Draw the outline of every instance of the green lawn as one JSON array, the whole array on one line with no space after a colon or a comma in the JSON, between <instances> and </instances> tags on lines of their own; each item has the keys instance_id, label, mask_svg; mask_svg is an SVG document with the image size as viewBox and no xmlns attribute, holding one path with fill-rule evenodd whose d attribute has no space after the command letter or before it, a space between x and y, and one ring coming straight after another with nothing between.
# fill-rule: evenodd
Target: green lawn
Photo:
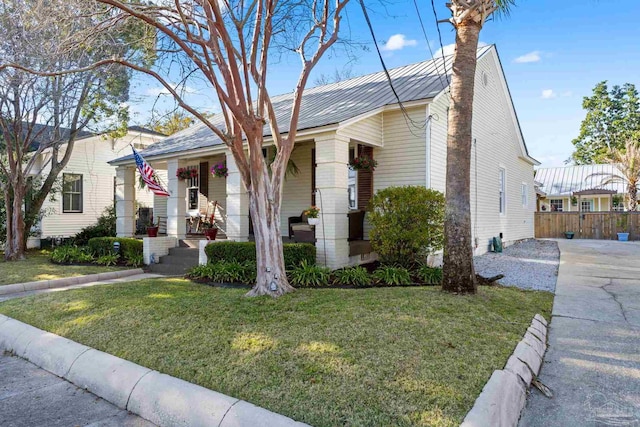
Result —
<instances>
[{"instance_id":1,"label":"green lawn","mask_svg":"<svg viewBox=\"0 0 640 427\"><path fill-rule=\"evenodd\" d=\"M49 262L49 253L46 251L29 251L27 254L27 259L23 261L7 262L0 255L0 286L4 285L34 281L47 280L91 274L118 270L118 267L109 267L88 265L88 266L59 265Z\"/></svg>"},{"instance_id":2,"label":"green lawn","mask_svg":"<svg viewBox=\"0 0 640 427\"><path fill-rule=\"evenodd\" d=\"M155 279L126 284L109 285L37 296L0 304L1 313L148 367L248 401L315 426L455 426L461 422L494 369L501 369L535 314L540 313L548 318L552 303L552 294L506 288L482 288L477 296L456 296L445 294L436 288L399 288L300 290L277 299L244 297L246 290L213 288L179 279Z\"/></svg>"}]
</instances>

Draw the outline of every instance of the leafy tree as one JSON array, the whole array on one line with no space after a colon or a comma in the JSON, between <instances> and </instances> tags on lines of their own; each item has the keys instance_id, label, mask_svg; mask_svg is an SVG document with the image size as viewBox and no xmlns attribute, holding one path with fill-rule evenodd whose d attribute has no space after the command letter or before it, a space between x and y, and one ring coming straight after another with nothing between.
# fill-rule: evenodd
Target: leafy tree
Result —
<instances>
[{"instance_id":1,"label":"leafy tree","mask_svg":"<svg viewBox=\"0 0 640 427\"><path fill-rule=\"evenodd\" d=\"M201 121L229 147L249 196L249 207L256 243L257 265L257 281L248 296L267 295L278 296L295 289L288 283L284 264L280 220L283 186L288 163L296 140L302 96L312 70L321 58L338 40L342 12L349 0L258 0L250 2L231 0L201 2L196 0L144 4L122 0L96 0L121 12L119 16L133 17L156 29L159 41L176 54L177 61L181 61L185 77L196 74L210 86L220 102L222 125L213 122L186 101L170 82L167 71L138 67L118 57L112 60L153 76L176 100L178 105ZM279 52L296 53L300 59L301 69L293 94L287 121L280 124L268 90L269 64L272 57ZM270 127L276 152L275 160L269 165L262 154L264 126Z\"/></svg>"},{"instance_id":2,"label":"leafy tree","mask_svg":"<svg viewBox=\"0 0 640 427\"><path fill-rule=\"evenodd\" d=\"M443 275L443 290L459 293L475 293L477 289L477 281L473 264L473 243L471 235L470 180L473 104L478 42L480 32L488 18L496 12L507 14L514 0L453 0L447 4L453 16L449 19L456 31L456 36L450 87L450 108L448 120L445 224L445 237Z\"/></svg>"},{"instance_id":3,"label":"leafy tree","mask_svg":"<svg viewBox=\"0 0 640 427\"><path fill-rule=\"evenodd\" d=\"M114 63L98 68L85 69L86 66L113 55L126 56L132 61L140 63L153 60L153 55L144 55L154 34L141 24L130 20L111 21L108 27L102 25L110 11L96 3L79 0L8 0L0 3L0 27L4 34L0 42L0 133L1 137L0 174L2 178L6 216L6 235L5 258L9 260L23 259L28 233L38 221L42 205L54 187L60 173L67 164L73 151L75 139L84 131L110 130L114 137L125 131L128 115L125 103L128 97L130 71ZM47 73L54 68L75 69L80 71L63 75ZM33 175L39 175L43 179L33 180Z\"/></svg>"},{"instance_id":4,"label":"leafy tree","mask_svg":"<svg viewBox=\"0 0 640 427\"><path fill-rule=\"evenodd\" d=\"M615 86L609 91L606 80L599 83L594 87L592 96L583 98L583 108L587 111L586 116L582 123L579 136L572 141L575 147L571 160L577 164L585 164L602 163L607 161L612 150L623 150L627 141L640 139L640 99L635 85L627 83L622 86Z\"/></svg>"},{"instance_id":5,"label":"leafy tree","mask_svg":"<svg viewBox=\"0 0 640 427\"><path fill-rule=\"evenodd\" d=\"M179 131L186 129L194 123L194 118L181 111L174 111L163 116L162 118L151 125L151 129L157 132L159 132L165 135L171 135Z\"/></svg>"},{"instance_id":6,"label":"leafy tree","mask_svg":"<svg viewBox=\"0 0 640 427\"><path fill-rule=\"evenodd\" d=\"M637 211L637 197L638 185L640 182L640 147L637 141L632 140L628 140L623 149L615 148L609 152L608 162L614 164L618 170L618 173L596 173L589 176L602 176L601 187L613 183L622 183L626 185L627 191L627 207L629 211Z\"/></svg>"}]
</instances>

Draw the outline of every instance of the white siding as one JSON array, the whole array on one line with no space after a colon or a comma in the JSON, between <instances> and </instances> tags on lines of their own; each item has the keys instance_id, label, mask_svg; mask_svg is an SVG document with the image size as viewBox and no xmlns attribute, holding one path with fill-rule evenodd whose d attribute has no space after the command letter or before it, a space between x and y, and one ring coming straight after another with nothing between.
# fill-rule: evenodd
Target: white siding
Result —
<instances>
[{"instance_id":1,"label":"white siding","mask_svg":"<svg viewBox=\"0 0 640 427\"><path fill-rule=\"evenodd\" d=\"M294 216L298 216L311 205L312 197L312 182L311 178L312 168L312 150L314 147L314 143L298 143L291 156L291 160L296 164L300 172L295 176L290 176L285 179L283 190L283 198L281 210L281 233L284 237L288 235L288 218ZM320 196L316 196L316 202L317 206L322 208Z\"/></svg>"},{"instance_id":2,"label":"white siding","mask_svg":"<svg viewBox=\"0 0 640 427\"><path fill-rule=\"evenodd\" d=\"M426 137L425 130L426 110L424 106L420 106L406 109L410 119L406 118L400 110L390 111L383 113L383 138L384 148L374 148L374 157L377 161L378 165L374 173L374 192L391 186L426 185Z\"/></svg>"},{"instance_id":3,"label":"white siding","mask_svg":"<svg viewBox=\"0 0 640 427\"><path fill-rule=\"evenodd\" d=\"M534 236L535 193L533 179L533 165L519 157L523 155L518 140L518 129L511 118L511 113L508 101L508 94L503 88L499 72L494 59L495 52L491 52L479 60L476 76L477 81L474 102L473 135L475 142L471 156L471 203L473 236L477 238L476 255L488 251L490 239L503 233L503 240L508 244L514 241ZM432 187L441 191L445 189L447 113L448 96L444 95L431 105L431 114L435 115L432 122L431 171ZM502 166L506 172L506 211L504 215L499 214L499 170ZM527 184L529 203L525 208L522 204L521 190L523 182ZM483 72L488 76L488 83L486 87L482 83Z\"/></svg>"},{"instance_id":4,"label":"white siding","mask_svg":"<svg viewBox=\"0 0 640 427\"><path fill-rule=\"evenodd\" d=\"M62 202L62 195L58 193L55 201L47 200L43 205L43 209L46 214L41 223L42 237L57 236L73 236L83 228L95 223L106 207L110 206L114 200L114 188L115 168L106 162L130 153L129 143L133 143L147 145L153 143L154 139L135 133L130 133L124 137L116 140L99 136L79 140L75 143L72 155L63 173L79 174L83 175L83 213L63 213ZM136 197L146 206L152 206L153 198L149 191L136 189ZM49 168L48 163L43 173L48 173Z\"/></svg>"},{"instance_id":5,"label":"white siding","mask_svg":"<svg viewBox=\"0 0 640 427\"><path fill-rule=\"evenodd\" d=\"M377 114L373 116L358 121L339 130L339 134L358 141L374 145L377 145L381 143L383 138L383 121L382 114Z\"/></svg>"}]
</instances>

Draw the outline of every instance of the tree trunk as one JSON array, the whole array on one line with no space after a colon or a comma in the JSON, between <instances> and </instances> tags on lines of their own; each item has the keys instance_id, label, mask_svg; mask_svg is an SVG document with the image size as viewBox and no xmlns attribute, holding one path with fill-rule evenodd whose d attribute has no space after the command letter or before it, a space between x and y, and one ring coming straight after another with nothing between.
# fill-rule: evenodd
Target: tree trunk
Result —
<instances>
[{"instance_id":1,"label":"tree trunk","mask_svg":"<svg viewBox=\"0 0 640 427\"><path fill-rule=\"evenodd\" d=\"M267 295L276 297L295 290L288 282L284 262L280 222L280 201L269 200L267 182L263 181L257 185L253 185L250 194L250 210L256 246L257 276L256 284L246 296L256 296Z\"/></svg>"},{"instance_id":2,"label":"tree trunk","mask_svg":"<svg viewBox=\"0 0 640 427\"><path fill-rule=\"evenodd\" d=\"M451 86L451 105L448 122L446 192L444 265L443 270L443 290L459 293L477 293L477 281L473 264L473 254L471 230L470 183L473 101L478 42L481 26L476 22L466 21L457 25L456 48L454 53Z\"/></svg>"},{"instance_id":3,"label":"tree trunk","mask_svg":"<svg viewBox=\"0 0 640 427\"><path fill-rule=\"evenodd\" d=\"M8 220L10 217L10 222L7 226L7 240L5 248L5 259L12 261L25 259L25 226L22 206L25 194L22 188L14 189L11 202L9 203L10 209L8 209L6 214Z\"/></svg>"},{"instance_id":4,"label":"tree trunk","mask_svg":"<svg viewBox=\"0 0 640 427\"><path fill-rule=\"evenodd\" d=\"M636 211L637 207L637 184L634 182L630 183L629 183L628 187L629 205L629 211Z\"/></svg>"}]
</instances>

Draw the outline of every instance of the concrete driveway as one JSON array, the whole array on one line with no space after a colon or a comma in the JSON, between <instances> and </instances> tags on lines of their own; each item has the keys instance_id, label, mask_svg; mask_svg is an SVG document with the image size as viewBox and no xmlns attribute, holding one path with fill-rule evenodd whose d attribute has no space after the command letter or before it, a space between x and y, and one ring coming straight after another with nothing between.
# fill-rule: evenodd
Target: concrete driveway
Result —
<instances>
[{"instance_id":1,"label":"concrete driveway","mask_svg":"<svg viewBox=\"0 0 640 427\"><path fill-rule=\"evenodd\" d=\"M553 390L555 396L550 400L536 390L532 390L520 423L520 427L539 426L625 426L640 427L640 242L628 242L584 240L558 240L561 256L549 337L549 347L539 379Z\"/></svg>"}]
</instances>

